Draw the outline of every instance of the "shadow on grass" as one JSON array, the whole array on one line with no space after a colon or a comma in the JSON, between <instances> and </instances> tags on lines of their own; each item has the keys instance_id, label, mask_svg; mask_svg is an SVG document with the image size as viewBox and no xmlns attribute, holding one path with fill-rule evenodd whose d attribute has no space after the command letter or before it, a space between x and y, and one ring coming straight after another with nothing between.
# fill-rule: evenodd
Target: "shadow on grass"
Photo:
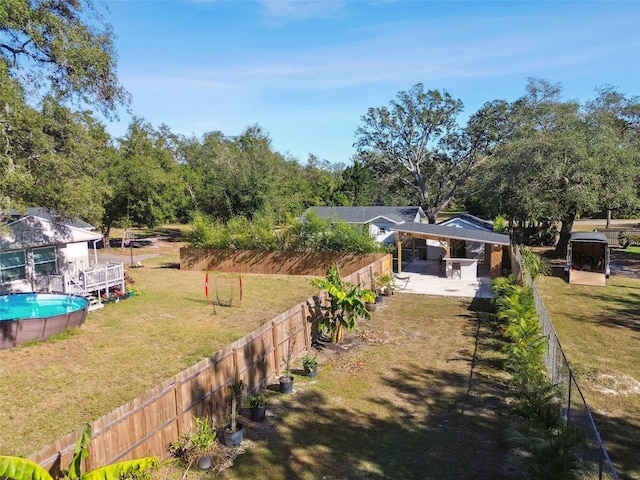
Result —
<instances>
[{"instance_id":1,"label":"shadow on grass","mask_svg":"<svg viewBox=\"0 0 640 480\"><path fill-rule=\"evenodd\" d=\"M606 311L609 314L586 320L597 322L603 326L618 327L622 327L636 332L640 332L640 293L632 292L627 288L622 289L617 289L610 292L592 295L592 298L607 305Z\"/></svg>"},{"instance_id":2,"label":"shadow on grass","mask_svg":"<svg viewBox=\"0 0 640 480\"><path fill-rule=\"evenodd\" d=\"M180 268L180 263L178 262L162 262L164 263L160 263L158 267L155 268L166 269L175 269L179 270Z\"/></svg>"},{"instance_id":3,"label":"shadow on grass","mask_svg":"<svg viewBox=\"0 0 640 480\"><path fill-rule=\"evenodd\" d=\"M253 478L260 469L255 465L261 465L271 473L260 478L304 479L309 478L389 479L443 479L512 478L503 474L504 450L500 443L503 427L502 423L495 415L495 410L500 408L500 400L484 386L479 385L473 393L483 396L482 400L470 401L466 391L467 378L463 375L411 366L391 371L385 379L386 386L392 393L392 397L381 396L372 400L392 415L374 415L332 406L324 394L315 390L302 393L288 405L276 421L282 427L269 434L259 449L249 449L238 459L233 469L235 478ZM394 396L400 400L400 405L396 404Z\"/></svg>"},{"instance_id":4,"label":"shadow on grass","mask_svg":"<svg viewBox=\"0 0 640 480\"><path fill-rule=\"evenodd\" d=\"M640 421L638 418L632 419L624 419L598 414L591 412L605 446L621 480L626 479L640 479L640 447Z\"/></svg>"},{"instance_id":5,"label":"shadow on grass","mask_svg":"<svg viewBox=\"0 0 640 480\"><path fill-rule=\"evenodd\" d=\"M311 383L296 378L296 391L272 411L268 433L257 427L249 436L260 441L255 448L250 448L237 458L228 478L253 478L298 480L309 479L468 479L489 478L496 479L519 478L509 472L508 449L501 443L506 409L502 384L495 378L492 363L484 364L486 357L495 355L495 345L489 341L491 334L482 323L480 313L476 311L469 316L465 329L475 338L474 352L463 351L435 366L423 365L409 358L387 370L377 379L375 386L365 385L357 377L339 372L320 372L320 383L323 375L340 374L339 393L333 396ZM346 391L364 389L368 392L361 397Z\"/></svg>"}]
</instances>

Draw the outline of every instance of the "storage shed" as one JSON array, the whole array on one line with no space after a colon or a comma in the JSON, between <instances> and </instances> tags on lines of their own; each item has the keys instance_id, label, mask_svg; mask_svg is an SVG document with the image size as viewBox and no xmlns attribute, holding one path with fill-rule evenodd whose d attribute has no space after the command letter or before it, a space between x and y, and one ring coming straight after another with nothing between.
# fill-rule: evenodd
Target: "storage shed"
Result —
<instances>
[{"instance_id":1,"label":"storage shed","mask_svg":"<svg viewBox=\"0 0 640 480\"><path fill-rule=\"evenodd\" d=\"M607 238L603 233L593 232L575 232L571 234L567 250L567 255L565 267L565 272L568 276L568 280L570 284L601 286L606 286L606 279L610 274L610 252Z\"/></svg>"}]
</instances>

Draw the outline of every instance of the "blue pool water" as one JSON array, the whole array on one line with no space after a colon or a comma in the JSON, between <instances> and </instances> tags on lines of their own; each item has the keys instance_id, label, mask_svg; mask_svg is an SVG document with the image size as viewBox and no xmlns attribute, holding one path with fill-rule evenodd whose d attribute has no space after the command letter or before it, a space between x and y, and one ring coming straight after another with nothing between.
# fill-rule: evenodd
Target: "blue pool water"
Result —
<instances>
[{"instance_id":1,"label":"blue pool water","mask_svg":"<svg viewBox=\"0 0 640 480\"><path fill-rule=\"evenodd\" d=\"M18 294L0 295L0 321L5 320L40 318L46 318L72 312L83 309L87 306L88 300L81 297L71 295L55 294L26 293Z\"/></svg>"}]
</instances>

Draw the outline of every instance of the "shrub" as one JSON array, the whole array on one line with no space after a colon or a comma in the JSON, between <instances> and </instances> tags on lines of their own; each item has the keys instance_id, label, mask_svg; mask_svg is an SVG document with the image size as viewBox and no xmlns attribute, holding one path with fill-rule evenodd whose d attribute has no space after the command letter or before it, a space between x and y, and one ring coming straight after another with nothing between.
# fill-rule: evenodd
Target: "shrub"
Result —
<instances>
[{"instance_id":1,"label":"shrub","mask_svg":"<svg viewBox=\"0 0 640 480\"><path fill-rule=\"evenodd\" d=\"M313 212L309 212L301 221L290 219L289 224L279 228L271 215L254 215L253 221L241 216L231 218L225 225L211 221L201 214L196 214L191 223L192 231L184 236L191 247L197 248L304 251L365 253L389 251L391 247L382 246L371 237L367 226L359 225L352 225L340 220L324 220Z\"/></svg>"},{"instance_id":2,"label":"shrub","mask_svg":"<svg viewBox=\"0 0 640 480\"><path fill-rule=\"evenodd\" d=\"M500 215L496 216L493 222L493 231L498 232L506 232L509 226L508 223L507 219L503 215Z\"/></svg>"},{"instance_id":3,"label":"shrub","mask_svg":"<svg viewBox=\"0 0 640 480\"><path fill-rule=\"evenodd\" d=\"M267 400L265 395L250 395L247 397L247 401L250 408L252 408L263 407L267 405Z\"/></svg>"},{"instance_id":4,"label":"shrub","mask_svg":"<svg viewBox=\"0 0 640 480\"><path fill-rule=\"evenodd\" d=\"M626 248L632 245L640 245L640 234L633 234L628 231L621 231L618 237L619 242L622 246L622 248Z\"/></svg>"},{"instance_id":5,"label":"shrub","mask_svg":"<svg viewBox=\"0 0 640 480\"><path fill-rule=\"evenodd\" d=\"M530 249L525 247L521 247L520 250L523 266L526 272L530 275L532 279L550 274L550 268L546 260L534 252Z\"/></svg>"},{"instance_id":6,"label":"shrub","mask_svg":"<svg viewBox=\"0 0 640 480\"><path fill-rule=\"evenodd\" d=\"M222 461L217 434L208 417L202 419L194 417L196 425L195 431L180 435L179 439L171 443L168 448L170 454L179 461L182 466L189 468L198 462L201 456L210 455L212 458L212 465L219 465Z\"/></svg>"}]
</instances>

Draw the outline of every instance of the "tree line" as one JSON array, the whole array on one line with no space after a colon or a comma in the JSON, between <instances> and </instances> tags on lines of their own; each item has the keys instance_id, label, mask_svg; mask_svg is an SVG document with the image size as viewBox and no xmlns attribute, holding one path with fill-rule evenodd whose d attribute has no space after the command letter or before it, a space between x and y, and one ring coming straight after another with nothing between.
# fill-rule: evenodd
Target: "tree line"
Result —
<instances>
[{"instance_id":1,"label":"tree line","mask_svg":"<svg viewBox=\"0 0 640 480\"><path fill-rule=\"evenodd\" d=\"M355 133L355 155L336 165L310 154L304 163L274 150L267 132L255 123L235 137L216 131L192 137L175 134L165 124L155 127L140 117L134 117L123 138L112 138L97 115L114 116L118 107L129 106L129 95L118 82L111 30L89 3L73 0L46 2L7 0L0 8L0 209L39 205L70 217L79 217L99 226L107 236L114 226L142 225L152 227L168 222L190 222L197 213L223 223L235 218L268 218L275 223L289 223L312 205L421 205L432 223L445 208L464 209L486 218L504 217L512 227L530 226L540 229L561 221L561 250L576 217L583 215L634 215L640 211L640 100L606 85L597 89L593 99L583 103L564 99L561 86L542 79L530 79L522 96L515 101L489 100L462 125L460 119L465 105L445 90L427 89L420 83L400 93L387 106L373 107L365 112Z\"/></svg>"}]
</instances>

